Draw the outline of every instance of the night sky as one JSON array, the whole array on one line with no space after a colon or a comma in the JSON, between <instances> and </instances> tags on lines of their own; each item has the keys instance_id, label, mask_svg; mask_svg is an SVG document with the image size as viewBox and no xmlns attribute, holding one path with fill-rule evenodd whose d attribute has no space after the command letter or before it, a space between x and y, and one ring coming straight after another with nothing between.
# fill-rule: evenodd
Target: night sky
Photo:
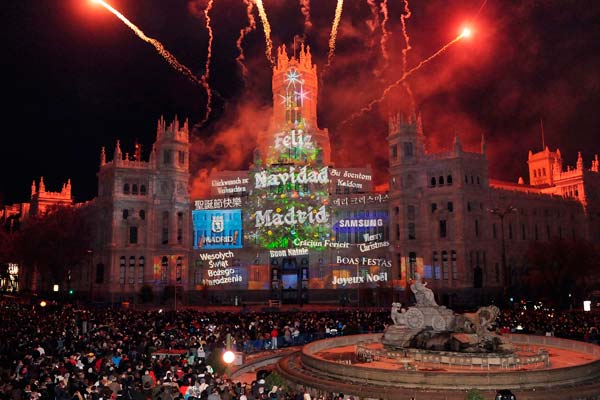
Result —
<instances>
[{"instance_id":1,"label":"night sky","mask_svg":"<svg viewBox=\"0 0 600 400\"><path fill-rule=\"evenodd\" d=\"M406 55L409 69L456 37L467 22L473 28L473 37L459 41L414 74L409 81L418 111L422 113L428 151L448 149L457 134L467 150L478 150L481 134L487 137L491 176L516 182L518 176L526 176L527 151L541 149L540 118L545 130L545 142L553 150L559 146L566 163L574 166L578 150L582 152L586 169L600 146L600 2L579 0L459 0L432 0L409 3L412 16L405 21L412 48ZM32 180L44 176L47 190L57 190L70 177L76 202L89 200L96 196L100 147L104 145L111 160L116 139L120 139L123 151L131 151L136 140L142 144L146 159L154 138L157 119L163 114L168 121L176 115L196 126L204 117L206 102L205 90L172 68L155 50L106 9L87 0L3 0L2 5L4 40L2 86L4 95L2 144L0 148L0 203L27 201ZM409 110L407 92L400 86L370 112L342 126L341 121L381 95L385 87L402 75L402 50L406 46L400 22L404 1L386 0L388 19L382 31L383 12L373 14L371 4L381 9L382 0L345 0L332 65L322 74L319 98L319 125L330 130L334 163L339 166L372 165L377 182L387 181L386 115L392 112ZM263 28L255 7L256 28L242 41L249 75L244 79L237 61L236 38L248 22L244 0L215 0L210 15L214 37L209 83L216 92L209 122L193 131L192 196L201 196L203 179L211 169L247 169L257 131L266 127L271 99L271 71L266 58ZM199 77L205 72L208 36L203 13L208 0L108 0L110 4L166 49ZM311 0L309 29L298 0L264 0L274 46L293 43L295 37L304 36L321 74L327 61L329 38L336 0Z\"/></svg>"}]
</instances>

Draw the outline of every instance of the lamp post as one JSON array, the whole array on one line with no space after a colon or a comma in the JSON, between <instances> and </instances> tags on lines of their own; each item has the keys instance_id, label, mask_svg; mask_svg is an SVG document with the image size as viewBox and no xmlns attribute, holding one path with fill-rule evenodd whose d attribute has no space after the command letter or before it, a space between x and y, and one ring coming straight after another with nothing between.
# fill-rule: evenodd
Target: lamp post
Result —
<instances>
[{"instance_id":1,"label":"lamp post","mask_svg":"<svg viewBox=\"0 0 600 400\"><path fill-rule=\"evenodd\" d=\"M512 283L512 271L508 270L506 259L506 252L505 237L504 224L503 222L506 215L517 211L517 208L510 205L503 208L497 207L492 209L488 209L488 212L499 217L501 226L501 255L502 271L504 279L504 289L506 294Z\"/></svg>"}]
</instances>

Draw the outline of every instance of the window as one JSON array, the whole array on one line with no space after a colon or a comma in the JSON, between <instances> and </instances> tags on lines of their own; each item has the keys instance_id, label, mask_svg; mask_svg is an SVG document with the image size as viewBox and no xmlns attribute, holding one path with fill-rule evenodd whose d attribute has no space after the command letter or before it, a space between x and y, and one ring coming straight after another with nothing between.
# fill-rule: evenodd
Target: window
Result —
<instances>
[{"instance_id":1,"label":"window","mask_svg":"<svg viewBox=\"0 0 600 400\"><path fill-rule=\"evenodd\" d=\"M497 262L495 265L495 279L496 283L499 283L500 281L500 272L499 265Z\"/></svg>"},{"instance_id":2,"label":"window","mask_svg":"<svg viewBox=\"0 0 600 400\"><path fill-rule=\"evenodd\" d=\"M480 184L480 178L481 177L477 176L477 184Z\"/></svg>"},{"instance_id":3,"label":"window","mask_svg":"<svg viewBox=\"0 0 600 400\"><path fill-rule=\"evenodd\" d=\"M415 278L415 274L417 271L417 257L415 252L410 252L409 255L409 268L410 278L413 279Z\"/></svg>"},{"instance_id":4,"label":"window","mask_svg":"<svg viewBox=\"0 0 600 400\"><path fill-rule=\"evenodd\" d=\"M457 280L458 279L457 260L457 256L456 251L452 250L451 253L451 268L452 278L453 280Z\"/></svg>"},{"instance_id":5,"label":"window","mask_svg":"<svg viewBox=\"0 0 600 400\"><path fill-rule=\"evenodd\" d=\"M133 195L137 195L138 193L138 186L137 184L133 184L132 187L132 193Z\"/></svg>"},{"instance_id":6,"label":"window","mask_svg":"<svg viewBox=\"0 0 600 400\"><path fill-rule=\"evenodd\" d=\"M479 237L479 222L476 218L475 220L475 236L478 237Z\"/></svg>"},{"instance_id":7,"label":"window","mask_svg":"<svg viewBox=\"0 0 600 400\"><path fill-rule=\"evenodd\" d=\"M444 185L444 178L443 176L439 176L438 181L439 185Z\"/></svg>"},{"instance_id":8,"label":"window","mask_svg":"<svg viewBox=\"0 0 600 400\"><path fill-rule=\"evenodd\" d=\"M397 160L398 156L398 151L397 144L393 144L395 145L391 146L391 157L393 160Z\"/></svg>"},{"instance_id":9,"label":"window","mask_svg":"<svg viewBox=\"0 0 600 400\"><path fill-rule=\"evenodd\" d=\"M168 258L167 256L163 256L161 262L161 272L160 276L162 284L163 283L167 283L168 279Z\"/></svg>"},{"instance_id":10,"label":"window","mask_svg":"<svg viewBox=\"0 0 600 400\"><path fill-rule=\"evenodd\" d=\"M402 279L402 258L400 253L397 253L396 256L396 260L398 267L398 278L401 279Z\"/></svg>"},{"instance_id":11,"label":"window","mask_svg":"<svg viewBox=\"0 0 600 400\"><path fill-rule=\"evenodd\" d=\"M121 285L125 284L126 268L126 258L123 256L121 256L120 259L120 264L119 283Z\"/></svg>"},{"instance_id":12,"label":"window","mask_svg":"<svg viewBox=\"0 0 600 400\"><path fill-rule=\"evenodd\" d=\"M415 224L413 223L409 223L408 226L408 235L409 240L416 240L416 233Z\"/></svg>"},{"instance_id":13,"label":"window","mask_svg":"<svg viewBox=\"0 0 600 400\"><path fill-rule=\"evenodd\" d=\"M536 223L534 226L534 237L536 241L539 240L538 227Z\"/></svg>"},{"instance_id":14,"label":"window","mask_svg":"<svg viewBox=\"0 0 600 400\"><path fill-rule=\"evenodd\" d=\"M535 169L533 171L534 178L537 178L537 173Z\"/></svg>"},{"instance_id":15,"label":"window","mask_svg":"<svg viewBox=\"0 0 600 400\"><path fill-rule=\"evenodd\" d=\"M405 157L412 157L413 155L413 144L410 142L405 142L404 145L404 153Z\"/></svg>"},{"instance_id":16,"label":"window","mask_svg":"<svg viewBox=\"0 0 600 400\"><path fill-rule=\"evenodd\" d=\"M169 226L168 228L169 220L169 212L167 211L163 211L162 216L162 222L161 239L161 243L164 244L168 244L169 242Z\"/></svg>"},{"instance_id":17,"label":"window","mask_svg":"<svg viewBox=\"0 0 600 400\"><path fill-rule=\"evenodd\" d=\"M140 188L140 195L145 196L147 191L146 192L146 187L145 185L141 185Z\"/></svg>"},{"instance_id":18,"label":"window","mask_svg":"<svg viewBox=\"0 0 600 400\"><path fill-rule=\"evenodd\" d=\"M125 194L129 194L130 192L130 185L127 183L125 183L123 187L123 193Z\"/></svg>"},{"instance_id":19,"label":"window","mask_svg":"<svg viewBox=\"0 0 600 400\"><path fill-rule=\"evenodd\" d=\"M129 267L128 282L131 286L132 285L135 283L135 272L136 258L133 256L132 255L129 259Z\"/></svg>"},{"instance_id":20,"label":"window","mask_svg":"<svg viewBox=\"0 0 600 400\"><path fill-rule=\"evenodd\" d=\"M452 185L453 181L452 175L448 175L446 181L447 185Z\"/></svg>"},{"instance_id":21,"label":"window","mask_svg":"<svg viewBox=\"0 0 600 400\"><path fill-rule=\"evenodd\" d=\"M138 277L137 275L138 280L138 284L143 284L144 280L145 259L142 255L140 258L139 256L138 267Z\"/></svg>"},{"instance_id":22,"label":"window","mask_svg":"<svg viewBox=\"0 0 600 400\"><path fill-rule=\"evenodd\" d=\"M549 225L546 226L547 235L547 239L550 240L551 236L551 229Z\"/></svg>"},{"instance_id":23,"label":"window","mask_svg":"<svg viewBox=\"0 0 600 400\"><path fill-rule=\"evenodd\" d=\"M492 226L493 230L493 238L496 239L497 239L497 227L495 223L494 222Z\"/></svg>"},{"instance_id":24,"label":"window","mask_svg":"<svg viewBox=\"0 0 600 400\"><path fill-rule=\"evenodd\" d=\"M415 218L415 208L413 205L409 205L408 207L407 205L407 219L410 220L414 220Z\"/></svg>"},{"instance_id":25,"label":"window","mask_svg":"<svg viewBox=\"0 0 600 400\"><path fill-rule=\"evenodd\" d=\"M183 213L178 211L177 216L177 243L182 245L183 241Z\"/></svg>"},{"instance_id":26,"label":"window","mask_svg":"<svg viewBox=\"0 0 600 400\"><path fill-rule=\"evenodd\" d=\"M442 277L444 280L448 280L448 256L447 251L442 251L441 255L442 259Z\"/></svg>"},{"instance_id":27,"label":"window","mask_svg":"<svg viewBox=\"0 0 600 400\"><path fill-rule=\"evenodd\" d=\"M465 183L469 184L467 183L469 183L468 178L467 174L466 176L465 174Z\"/></svg>"},{"instance_id":28,"label":"window","mask_svg":"<svg viewBox=\"0 0 600 400\"><path fill-rule=\"evenodd\" d=\"M396 240L400 240L400 225L398 224L396 224Z\"/></svg>"},{"instance_id":29,"label":"window","mask_svg":"<svg viewBox=\"0 0 600 400\"><path fill-rule=\"evenodd\" d=\"M449 212L453 212L453 202L447 202L447 209Z\"/></svg>"},{"instance_id":30,"label":"window","mask_svg":"<svg viewBox=\"0 0 600 400\"><path fill-rule=\"evenodd\" d=\"M178 161L179 165L183 166L185 163L186 154L185 151L179 151L178 154Z\"/></svg>"},{"instance_id":31,"label":"window","mask_svg":"<svg viewBox=\"0 0 600 400\"><path fill-rule=\"evenodd\" d=\"M195 285L199 285L202 284L203 277L202 272L202 268L200 267L196 267L194 271L194 281ZM253 271L259 275L258 278L260 278L260 274L258 270ZM254 279L257 280L261 280L259 279Z\"/></svg>"},{"instance_id":32,"label":"window","mask_svg":"<svg viewBox=\"0 0 600 400\"><path fill-rule=\"evenodd\" d=\"M129 229L129 243L132 244L137 244L138 242L138 228L134 226L131 226Z\"/></svg>"},{"instance_id":33,"label":"window","mask_svg":"<svg viewBox=\"0 0 600 400\"><path fill-rule=\"evenodd\" d=\"M469 202L467 202L467 211L469 211L470 213L471 209L471 203Z\"/></svg>"},{"instance_id":34,"label":"window","mask_svg":"<svg viewBox=\"0 0 600 400\"><path fill-rule=\"evenodd\" d=\"M509 239L513 239L513 233L512 224L510 224L508 225L509 229Z\"/></svg>"},{"instance_id":35,"label":"window","mask_svg":"<svg viewBox=\"0 0 600 400\"><path fill-rule=\"evenodd\" d=\"M182 258L181 256L177 258L176 263L176 282L180 283L182 280Z\"/></svg>"},{"instance_id":36,"label":"window","mask_svg":"<svg viewBox=\"0 0 600 400\"><path fill-rule=\"evenodd\" d=\"M146 216L145 210L140 210L139 212L139 216L141 220L145 220L145 216Z\"/></svg>"},{"instance_id":37,"label":"window","mask_svg":"<svg viewBox=\"0 0 600 400\"><path fill-rule=\"evenodd\" d=\"M432 257L432 261L434 273L434 279L436 280L440 280L441 278L441 272L438 258L438 254L437 251L434 251Z\"/></svg>"},{"instance_id":38,"label":"window","mask_svg":"<svg viewBox=\"0 0 600 400\"><path fill-rule=\"evenodd\" d=\"M96 265L96 278L95 280L96 284L102 284L104 281L104 264L100 263Z\"/></svg>"},{"instance_id":39,"label":"window","mask_svg":"<svg viewBox=\"0 0 600 400\"><path fill-rule=\"evenodd\" d=\"M164 150L163 153L163 164L166 165L170 165L172 162L172 157L171 150Z\"/></svg>"},{"instance_id":40,"label":"window","mask_svg":"<svg viewBox=\"0 0 600 400\"><path fill-rule=\"evenodd\" d=\"M432 177L430 181L430 185L432 186L436 186L436 178L434 177Z\"/></svg>"},{"instance_id":41,"label":"window","mask_svg":"<svg viewBox=\"0 0 600 400\"><path fill-rule=\"evenodd\" d=\"M447 227L446 220L440 220L439 223L439 234L440 238L446 238L447 234Z\"/></svg>"},{"instance_id":42,"label":"window","mask_svg":"<svg viewBox=\"0 0 600 400\"><path fill-rule=\"evenodd\" d=\"M522 240L526 240L526 229L525 224L522 224Z\"/></svg>"},{"instance_id":43,"label":"window","mask_svg":"<svg viewBox=\"0 0 600 400\"><path fill-rule=\"evenodd\" d=\"M129 214L129 210L127 209L123 209L122 213L122 217L123 219L127 219Z\"/></svg>"},{"instance_id":44,"label":"window","mask_svg":"<svg viewBox=\"0 0 600 400\"><path fill-rule=\"evenodd\" d=\"M431 203L431 212L434 213L437 209L437 203Z\"/></svg>"}]
</instances>

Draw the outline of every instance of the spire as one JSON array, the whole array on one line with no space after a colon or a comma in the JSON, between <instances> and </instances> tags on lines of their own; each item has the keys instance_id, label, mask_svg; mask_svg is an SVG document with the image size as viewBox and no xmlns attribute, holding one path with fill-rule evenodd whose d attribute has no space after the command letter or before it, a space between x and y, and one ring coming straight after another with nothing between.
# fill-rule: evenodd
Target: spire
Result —
<instances>
[{"instance_id":1,"label":"spire","mask_svg":"<svg viewBox=\"0 0 600 400\"><path fill-rule=\"evenodd\" d=\"M31 196L33 197L36 193L36 187L35 180L33 180L31 188Z\"/></svg>"},{"instance_id":2,"label":"spire","mask_svg":"<svg viewBox=\"0 0 600 400\"><path fill-rule=\"evenodd\" d=\"M106 164L106 155L105 148L103 145L101 149L100 160L100 166L102 166Z\"/></svg>"},{"instance_id":3,"label":"spire","mask_svg":"<svg viewBox=\"0 0 600 400\"><path fill-rule=\"evenodd\" d=\"M462 153L462 146L458 135L455 135L453 148L455 153L458 154Z\"/></svg>"},{"instance_id":4,"label":"spire","mask_svg":"<svg viewBox=\"0 0 600 400\"><path fill-rule=\"evenodd\" d=\"M120 146L120 140L117 140L114 155L114 157L113 157L115 161L122 161L122 154Z\"/></svg>"},{"instance_id":5,"label":"spire","mask_svg":"<svg viewBox=\"0 0 600 400\"><path fill-rule=\"evenodd\" d=\"M65 187L65 190L68 197L71 197L71 182L70 178L69 178Z\"/></svg>"},{"instance_id":6,"label":"spire","mask_svg":"<svg viewBox=\"0 0 600 400\"><path fill-rule=\"evenodd\" d=\"M485 141L485 136L483 133L481 136L481 154L486 154L487 148L486 139ZM531 151L530 152L531 154Z\"/></svg>"},{"instance_id":7,"label":"spire","mask_svg":"<svg viewBox=\"0 0 600 400\"><path fill-rule=\"evenodd\" d=\"M41 193L45 192L45 187L43 175L40 179L39 189L39 193Z\"/></svg>"},{"instance_id":8,"label":"spire","mask_svg":"<svg viewBox=\"0 0 600 400\"><path fill-rule=\"evenodd\" d=\"M422 114L420 111L416 117L416 125L417 135L422 136L424 135L422 121Z\"/></svg>"},{"instance_id":9,"label":"spire","mask_svg":"<svg viewBox=\"0 0 600 400\"><path fill-rule=\"evenodd\" d=\"M576 165L577 170L583 170L583 161L582 157L581 152L578 152L577 164Z\"/></svg>"},{"instance_id":10,"label":"spire","mask_svg":"<svg viewBox=\"0 0 600 400\"><path fill-rule=\"evenodd\" d=\"M598 154L595 154L595 157L593 161L592 160L592 165L591 170L595 172L599 172L599 163Z\"/></svg>"},{"instance_id":11,"label":"spire","mask_svg":"<svg viewBox=\"0 0 600 400\"><path fill-rule=\"evenodd\" d=\"M141 144L136 141L136 142L134 146L135 150L134 151L134 161L138 161L137 162L141 161Z\"/></svg>"}]
</instances>

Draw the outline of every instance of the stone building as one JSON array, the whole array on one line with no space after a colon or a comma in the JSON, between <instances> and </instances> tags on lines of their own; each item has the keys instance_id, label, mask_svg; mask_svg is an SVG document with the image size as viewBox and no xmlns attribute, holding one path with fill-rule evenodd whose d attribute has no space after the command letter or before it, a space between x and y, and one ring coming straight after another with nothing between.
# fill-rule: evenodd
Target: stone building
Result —
<instances>
[{"instance_id":1,"label":"stone building","mask_svg":"<svg viewBox=\"0 0 600 400\"><path fill-rule=\"evenodd\" d=\"M191 220L189 186L189 129L187 121L182 124L176 119L169 124L162 117L158 122L155 141L148 161L142 161L141 148L137 144L131 155L123 153L117 141L112 161L107 161L104 147L101 153L100 168L98 174L98 196L96 200L98 216L98 228L92 263L95 267L91 289L95 298L105 300L136 300L135 296L145 284L150 285L158 291L167 286L180 286L187 282L188 264L191 242Z\"/></svg>"},{"instance_id":2,"label":"stone building","mask_svg":"<svg viewBox=\"0 0 600 400\"><path fill-rule=\"evenodd\" d=\"M575 167L564 167L560 151L529 152L529 185L521 178L515 183L490 179L485 139L478 152L464 150L457 136L447 152L428 153L420 116L393 116L389 121L387 141L389 145L389 183L383 188L373 186L371 167L347 168L332 162L328 131L317 126L318 77L309 49L303 47L291 58L282 46L273 69L273 115L269 129L259 135L252 165L244 171L218 171L210 176L211 197L190 200L189 127L176 119L168 125L162 117L158 122L156 138L148 161L142 160L140 147L124 155L117 141L112 161L107 161L103 148L98 176L98 197L92 201L97 211L97 235L90 257L89 289L94 300L135 301L143 286L151 287L157 300L169 301L180 293L166 288L180 288L184 301L191 304L281 301L290 303L319 302L382 304L407 299L409 281L419 272L438 296L438 303L450 305L483 303L509 294L529 268L526 255L530 243L554 238L600 240L600 175L597 155L587 169L580 154ZM42 189L34 188L38 210L43 206Z\"/></svg>"}]
</instances>

